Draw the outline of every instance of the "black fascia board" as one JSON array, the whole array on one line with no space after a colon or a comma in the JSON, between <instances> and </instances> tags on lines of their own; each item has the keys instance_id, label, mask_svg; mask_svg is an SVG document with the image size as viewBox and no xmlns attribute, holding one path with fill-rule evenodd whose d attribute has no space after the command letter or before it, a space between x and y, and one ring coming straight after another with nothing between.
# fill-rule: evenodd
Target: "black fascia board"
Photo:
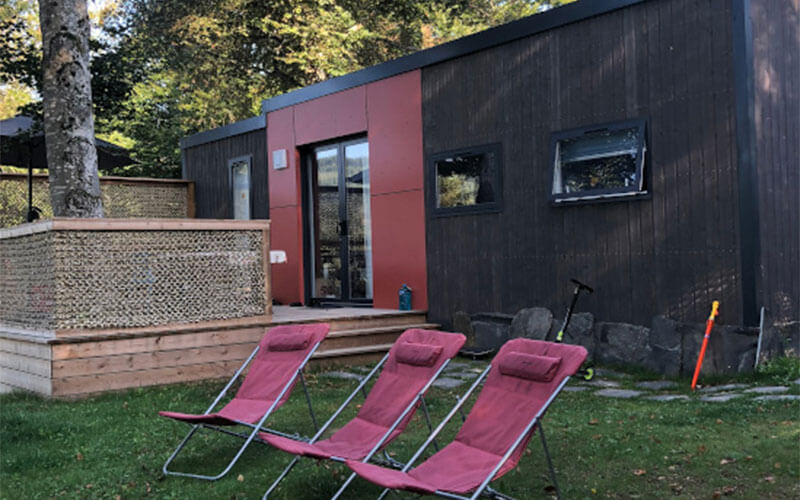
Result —
<instances>
[{"instance_id":1,"label":"black fascia board","mask_svg":"<svg viewBox=\"0 0 800 500\"><path fill-rule=\"evenodd\" d=\"M582 0L552 9L470 35L459 39L351 73L292 91L262 101L262 113L266 113L380 80L463 56L556 28L647 1L648 0Z\"/></svg>"},{"instance_id":2,"label":"black fascia board","mask_svg":"<svg viewBox=\"0 0 800 500\"><path fill-rule=\"evenodd\" d=\"M180 149L183 150L203 144L220 140L242 134L265 128L266 124L265 115L261 114L244 120L210 130L201 132L187 137L181 138L180 143Z\"/></svg>"}]
</instances>

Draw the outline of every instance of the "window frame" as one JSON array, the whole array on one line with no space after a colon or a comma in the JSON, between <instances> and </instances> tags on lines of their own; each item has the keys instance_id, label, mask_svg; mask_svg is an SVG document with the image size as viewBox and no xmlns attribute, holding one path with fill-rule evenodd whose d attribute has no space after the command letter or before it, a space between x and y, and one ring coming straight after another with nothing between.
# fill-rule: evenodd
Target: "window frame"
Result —
<instances>
[{"instance_id":1,"label":"window frame","mask_svg":"<svg viewBox=\"0 0 800 500\"><path fill-rule=\"evenodd\" d=\"M647 136L647 121L644 117L635 119L597 124L559 131L551 134L549 197L552 205L562 205L622 201L649 197L647 171L646 167L649 163L649 154ZM636 168L636 178L641 189L635 185L628 187L605 188L574 193L554 193L553 189L555 181L559 149L559 141L576 138L603 131L617 131L632 128L638 129Z\"/></svg>"},{"instance_id":2,"label":"window frame","mask_svg":"<svg viewBox=\"0 0 800 500\"><path fill-rule=\"evenodd\" d=\"M429 212L434 217L444 217L460 215L468 215L503 212L503 167L502 142L490 143L429 154L428 162L430 190L429 201ZM496 163L495 174L492 180L494 186L495 200L491 202L479 203L474 205L451 207L438 207L438 180L436 162L452 156L473 154L473 155L493 153Z\"/></svg>"},{"instance_id":3,"label":"window frame","mask_svg":"<svg viewBox=\"0 0 800 500\"><path fill-rule=\"evenodd\" d=\"M244 155L229 159L227 162L228 170L228 192L231 200L230 213L231 219L236 220L235 207L236 206L234 194L233 171L233 166L238 163L243 162L247 162L248 180L248 203L249 215L248 219L240 219L243 220L253 220L253 211L254 207L253 202L253 155Z\"/></svg>"}]
</instances>

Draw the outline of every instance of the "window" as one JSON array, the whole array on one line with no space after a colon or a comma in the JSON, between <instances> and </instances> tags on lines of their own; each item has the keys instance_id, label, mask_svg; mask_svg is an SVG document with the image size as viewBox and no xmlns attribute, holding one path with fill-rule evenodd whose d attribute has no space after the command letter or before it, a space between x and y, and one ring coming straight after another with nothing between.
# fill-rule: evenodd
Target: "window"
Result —
<instances>
[{"instance_id":1,"label":"window","mask_svg":"<svg viewBox=\"0 0 800 500\"><path fill-rule=\"evenodd\" d=\"M645 124L643 120L638 120L556 133L553 137L553 173L552 198L555 203L621 197L645 194L643 170L646 149L645 138Z\"/></svg>"},{"instance_id":2,"label":"window","mask_svg":"<svg viewBox=\"0 0 800 500\"><path fill-rule=\"evenodd\" d=\"M230 183L232 192L233 219L251 219L251 199L250 195L251 159L250 155L233 159L228 162L230 173Z\"/></svg>"},{"instance_id":3,"label":"window","mask_svg":"<svg viewBox=\"0 0 800 500\"><path fill-rule=\"evenodd\" d=\"M502 194L501 173L502 168L499 143L432 155L433 197L434 215L451 215L461 213L495 212L500 210Z\"/></svg>"}]
</instances>

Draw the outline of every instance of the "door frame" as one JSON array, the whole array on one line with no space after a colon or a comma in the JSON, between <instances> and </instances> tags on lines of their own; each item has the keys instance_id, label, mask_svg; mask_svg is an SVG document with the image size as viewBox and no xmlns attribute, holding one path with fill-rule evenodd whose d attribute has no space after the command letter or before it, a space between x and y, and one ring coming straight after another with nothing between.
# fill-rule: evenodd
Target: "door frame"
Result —
<instances>
[{"instance_id":1,"label":"door frame","mask_svg":"<svg viewBox=\"0 0 800 500\"><path fill-rule=\"evenodd\" d=\"M367 134L361 133L307 145L300 150L302 167L300 172L301 190L303 244L303 262L304 304L313 307L372 307L373 299L332 298L314 297L314 244L312 218L312 212L313 204L311 188L311 177L314 164L314 154L316 150L328 148L335 146L337 150L337 167L339 171L340 195L338 210L340 222L346 219L346 199L342 203L341 187L342 171L344 167L344 151L347 146L364 142L369 144ZM340 238L340 252L342 263L342 296L350 294L349 277L349 250L346 238ZM365 202L371 203L371 199Z\"/></svg>"}]
</instances>

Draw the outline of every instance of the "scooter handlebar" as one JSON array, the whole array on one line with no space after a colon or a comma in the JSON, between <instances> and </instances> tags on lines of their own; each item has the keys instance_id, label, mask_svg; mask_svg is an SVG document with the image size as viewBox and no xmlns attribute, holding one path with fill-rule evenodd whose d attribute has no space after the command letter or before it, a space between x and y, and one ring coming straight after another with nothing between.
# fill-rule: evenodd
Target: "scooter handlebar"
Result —
<instances>
[{"instance_id":1,"label":"scooter handlebar","mask_svg":"<svg viewBox=\"0 0 800 500\"><path fill-rule=\"evenodd\" d=\"M590 293L593 293L594 289L576 279L572 278L570 281L574 284L581 289L586 290Z\"/></svg>"}]
</instances>

